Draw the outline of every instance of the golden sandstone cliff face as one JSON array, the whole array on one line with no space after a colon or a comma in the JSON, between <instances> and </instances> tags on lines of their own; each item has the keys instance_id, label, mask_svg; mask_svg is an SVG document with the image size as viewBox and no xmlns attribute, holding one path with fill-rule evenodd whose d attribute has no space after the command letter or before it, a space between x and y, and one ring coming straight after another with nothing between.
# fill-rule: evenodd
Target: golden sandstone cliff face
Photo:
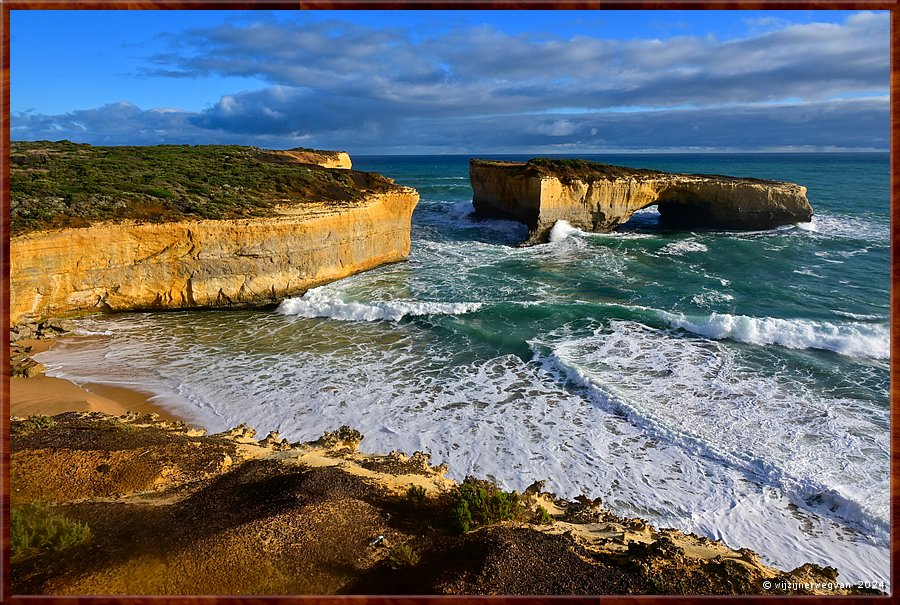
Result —
<instances>
[{"instance_id":1,"label":"golden sandstone cliff face","mask_svg":"<svg viewBox=\"0 0 900 605\"><path fill-rule=\"evenodd\" d=\"M352 169L352 164L351 159L348 153L343 151L325 151L302 149L293 149L289 150L270 150L269 153L281 155L299 163L313 164L327 168Z\"/></svg>"},{"instance_id":2,"label":"golden sandstone cliff face","mask_svg":"<svg viewBox=\"0 0 900 605\"><path fill-rule=\"evenodd\" d=\"M662 220L687 226L729 229L761 229L811 220L812 210L806 198L806 188L792 183L707 175L684 175L645 170L634 170L577 161L534 161L527 163L505 162L471 159L470 178L474 192L473 203L479 215L507 217L525 223L529 228L528 244L545 243L554 224L563 219L579 229L600 232L609 231L628 220L635 211L657 203Z\"/></svg>"},{"instance_id":3,"label":"golden sandstone cliff face","mask_svg":"<svg viewBox=\"0 0 900 605\"><path fill-rule=\"evenodd\" d=\"M419 196L413 188L395 186L388 191L367 194L362 200L339 204L321 203L281 209L268 218L187 221L159 224L103 223L84 228L32 232L10 240L10 325L47 317L91 312L265 304L380 265L405 259L410 249L410 218Z\"/></svg>"}]
</instances>

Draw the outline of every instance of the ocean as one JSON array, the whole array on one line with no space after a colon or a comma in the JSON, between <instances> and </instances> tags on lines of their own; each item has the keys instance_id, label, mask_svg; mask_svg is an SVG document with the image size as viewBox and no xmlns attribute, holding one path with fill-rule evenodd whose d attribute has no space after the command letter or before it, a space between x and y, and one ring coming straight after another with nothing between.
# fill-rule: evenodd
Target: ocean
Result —
<instances>
[{"instance_id":1,"label":"ocean","mask_svg":"<svg viewBox=\"0 0 900 605\"><path fill-rule=\"evenodd\" d=\"M673 527L758 551L765 562L788 570L806 562L838 567L842 583L889 582L889 158L887 154L600 155L578 157L633 167L785 180L805 185L815 214L812 223L754 232L666 229L653 208L644 209L615 233L593 235L558 223L547 245L517 248L527 229L513 221L473 219L467 156L353 157L354 168L385 174L422 194L413 219L410 260L344 279L283 302L277 310L129 313L81 320L78 337L66 339L38 358L54 377L126 385L153 394L159 403L215 433L246 421L261 434L274 429L290 440L309 440L346 423L364 433L363 451L427 451L457 479L470 475L493 478L506 488L521 490L540 478L557 495L600 497L614 513L642 516L659 527Z\"/></svg>"}]
</instances>

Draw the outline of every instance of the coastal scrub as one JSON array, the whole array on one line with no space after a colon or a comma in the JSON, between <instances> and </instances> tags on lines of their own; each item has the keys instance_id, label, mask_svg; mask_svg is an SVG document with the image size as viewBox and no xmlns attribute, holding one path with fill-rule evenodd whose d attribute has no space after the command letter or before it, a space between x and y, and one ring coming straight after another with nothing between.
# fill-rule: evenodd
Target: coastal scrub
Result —
<instances>
[{"instance_id":1,"label":"coastal scrub","mask_svg":"<svg viewBox=\"0 0 900 605\"><path fill-rule=\"evenodd\" d=\"M74 521L41 502L32 502L19 506L12 507L10 513L10 554L12 562L20 562L45 552L58 552L86 541L91 537L89 525Z\"/></svg>"},{"instance_id":2,"label":"coastal scrub","mask_svg":"<svg viewBox=\"0 0 900 605\"><path fill-rule=\"evenodd\" d=\"M378 191L393 183L384 177L350 170L306 164L286 153L236 145L93 146L65 141L14 142L10 143L10 231L12 236L43 229L87 226L95 222L129 220L158 223L189 219L231 219L267 216L274 206L327 200L336 206L358 200L367 190Z\"/></svg>"}]
</instances>

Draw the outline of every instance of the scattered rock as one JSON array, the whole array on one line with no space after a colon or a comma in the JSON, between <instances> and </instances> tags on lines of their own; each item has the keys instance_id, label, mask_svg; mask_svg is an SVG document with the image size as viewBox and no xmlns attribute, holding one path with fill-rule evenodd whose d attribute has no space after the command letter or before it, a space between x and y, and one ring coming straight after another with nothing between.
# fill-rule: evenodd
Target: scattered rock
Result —
<instances>
[{"instance_id":1,"label":"scattered rock","mask_svg":"<svg viewBox=\"0 0 900 605\"><path fill-rule=\"evenodd\" d=\"M41 324L42 331L45 332L49 329L61 334L71 332L75 330L75 324L71 320L56 318L49 318Z\"/></svg>"},{"instance_id":2,"label":"scattered rock","mask_svg":"<svg viewBox=\"0 0 900 605\"><path fill-rule=\"evenodd\" d=\"M33 347L10 343L10 376L28 378L36 376L43 373L46 367L29 357Z\"/></svg>"},{"instance_id":3,"label":"scattered rock","mask_svg":"<svg viewBox=\"0 0 900 605\"><path fill-rule=\"evenodd\" d=\"M246 423L243 423L218 435L230 439L237 441L251 441L255 437L256 431Z\"/></svg>"},{"instance_id":4,"label":"scattered rock","mask_svg":"<svg viewBox=\"0 0 900 605\"><path fill-rule=\"evenodd\" d=\"M316 443L325 447L332 448L348 448L355 452L364 438L361 432L345 425L334 431L326 432Z\"/></svg>"},{"instance_id":5,"label":"scattered rock","mask_svg":"<svg viewBox=\"0 0 900 605\"><path fill-rule=\"evenodd\" d=\"M260 441L260 446L269 447L277 451L283 451L291 448L290 443L285 439L279 439L279 433L276 431L271 431L266 438Z\"/></svg>"},{"instance_id":6,"label":"scattered rock","mask_svg":"<svg viewBox=\"0 0 900 605\"><path fill-rule=\"evenodd\" d=\"M535 481L525 489L524 494L529 495L540 495L543 491L544 487L546 483L546 480L538 480Z\"/></svg>"}]
</instances>

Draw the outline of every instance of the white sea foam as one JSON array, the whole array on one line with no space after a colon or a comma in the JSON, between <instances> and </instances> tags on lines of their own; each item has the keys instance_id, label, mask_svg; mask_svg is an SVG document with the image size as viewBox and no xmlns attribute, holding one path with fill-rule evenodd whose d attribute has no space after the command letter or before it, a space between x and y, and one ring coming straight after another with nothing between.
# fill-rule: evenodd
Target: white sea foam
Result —
<instances>
[{"instance_id":1,"label":"white sea foam","mask_svg":"<svg viewBox=\"0 0 900 605\"><path fill-rule=\"evenodd\" d=\"M703 292L692 297L692 302L698 305L708 307L719 303L732 301L734 299L733 295L713 290L704 289Z\"/></svg>"},{"instance_id":2,"label":"white sea foam","mask_svg":"<svg viewBox=\"0 0 900 605\"><path fill-rule=\"evenodd\" d=\"M344 301L333 297L319 288L313 288L301 297L285 299L276 310L279 314L312 318L320 317L346 321L398 321L408 316L439 315L455 315L473 312L481 308L482 303L464 302L457 303L422 301L376 301L365 303Z\"/></svg>"},{"instance_id":3,"label":"white sea foam","mask_svg":"<svg viewBox=\"0 0 900 605\"><path fill-rule=\"evenodd\" d=\"M806 276L818 278L824 278L824 276L814 273L810 268L804 268L799 270L793 270L793 273Z\"/></svg>"},{"instance_id":4,"label":"white sea foam","mask_svg":"<svg viewBox=\"0 0 900 605\"><path fill-rule=\"evenodd\" d=\"M866 218L858 216L838 215L825 212L818 212L812 217L812 221L807 223L799 223L795 225L798 229L812 233L822 237L865 240L886 244L889 240L889 221L886 216L883 222L874 217Z\"/></svg>"},{"instance_id":5,"label":"white sea foam","mask_svg":"<svg viewBox=\"0 0 900 605\"><path fill-rule=\"evenodd\" d=\"M704 244L692 239L687 239L669 243L659 250L660 253L669 255L680 256L687 253L702 252L708 252L708 247Z\"/></svg>"},{"instance_id":6,"label":"white sea foam","mask_svg":"<svg viewBox=\"0 0 900 605\"><path fill-rule=\"evenodd\" d=\"M794 349L819 349L832 351L848 356L887 359L890 354L889 331L888 326L857 323L833 323L800 319L787 319L767 317L756 317L718 313L699 317L657 310L658 315L672 326L714 339L729 339L757 345L778 345Z\"/></svg>"},{"instance_id":7,"label":"white sea foam","mask_svg":"<svg viewBox=\"0 0 900 605\"><path fill-rule=\"evenodd\" d=\"M740 380L715 387L716 357L724 344L623 324L614 326L612 338L601 348L597 338L564 333L532 362L510 355L474 360L415 323L287 321L277 314L206 314L186 320L178 314L118 316L91 321L90 329L114 334L87 348L77 346L77 339L65 339L41 357L54 376L139 383L157 394L178 413L214 433L247 421L262 434L275 429L290 440L314 439L342 424L350 424L365 434L364 452L429 450L435 463L447 462L455 480L470 474L494 477L508 489L522 489L536 479L549 479L547 488L564 496L599 496L617 514L641 515L659 526L677 527L758 551L766 563L788 569L809 561L839 567L843 581L888 577L888 548L822 516L796 510L798 494L747 478L746 472L696 450L689 440L666 439L665 430L689 432L649 409L644 424L627 419L615 405L605 405L598 387L586 393L563 387L568 366L595 374L597 361L610 360L624 369L615 377L650 381L630 386L664 411L705 428L720 440L741 428L740 441L729 447L754 449L764 461L771 455L757 448L804 443L803 419L772 381L745 383L744 416L729 417L729 403L740 395ZM876 497L883 482L858 462L842 467L838 459L859 444L852 436L862 428L832 415L823 417L823 438L808 444L818 469L862 485L856 496L881 506L886 499ZM669 364L627 362L627 346L638 347ZM754 428L773 418L788 438L784 441L767 431L753 442ZM865 451L850 459L878 465L887 460L886 444L882 450ZM799 525L796 516L804 514L803 531L792 530L788 540L772 539ZM856 486L834 483L828 489L853 491ZM564 364L553 363L554 349Z\"/></svg>"},{"instance_id":8,"label":"white sea foam","mask_svg":"<svg viewBox=\"0 0 900 605\"><path fill-rule=\"evenodd\" d=\"M888 450L886 410L849 412L845 401L830 400L798 383L743 369L734 351L718 343L671 334L633 322L613 321L610 330L598 329L592 337L564 338L549 344L548 361L563 371L574 383L586 388L600 406L624 411L633 424L667 442L676 443L687 450L743 470L749 478L776 489L802 508L839 518L881 541L886 540L888 511L886 454ZM816 419L815 433L808 428L812 418ZM873 452L880 453L870 462Z\"/></svg>"},{"instance_id":9,"label":"white sea foam","mask_svg":"<svg viewBox=\"0 0 900 605\"><path fill-rule=\"evenodd\" d=\"M838 310L833 310L831 311L837 315L850 318L859 321L888 321L887 310L884 315L870 314L860 314Z\"/></svg>"},{"instance_id":10,"label":"white sea foam","mask_svg":"<svg viewBox=\"0 0 900 605\"><path fill-rule=\"evenodd\" d=\"M549 236L550 243L559 243L572 236L583 235L583 231L574 227L568 222L564 220L557 220L551 230Z\"/></svg>"}]
</instances>

